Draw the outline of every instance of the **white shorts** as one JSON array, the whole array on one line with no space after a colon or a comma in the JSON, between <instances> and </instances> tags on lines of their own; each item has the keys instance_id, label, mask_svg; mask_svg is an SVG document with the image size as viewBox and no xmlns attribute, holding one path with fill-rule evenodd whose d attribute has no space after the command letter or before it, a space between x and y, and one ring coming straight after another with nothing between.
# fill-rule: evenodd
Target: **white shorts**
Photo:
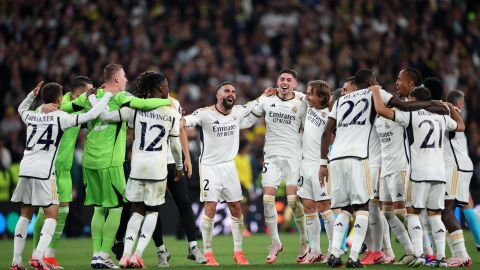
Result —
<instances>
[{"instance_id":1,"label":"white shorts","mask_svg":"<svg viewBox=\"0 0 480 270\"><path fill-rule=\"evenodd\" d=\"M454 167L445 167L446 183L446 191L445 200L456 200L463 204L467 204L469 200L469 189L470 183L473 173L474 172L467 172L459 171Z\"/></svg>"},{"instance_id":2,"label":"white shorts","mask_svg":"<svg viewBox=\"0 0 480 270\"><path fill-rule=\"evenodd\" d=\"M406 195L406 207L412 207L416 209L440 210L444 209L445 191L445 183L435 182L418 182L408 181Z\"/></svg>"},{"instance_id":3,"label":"white shorts","mask_svg":"<svg viewBox=\"0 0 480 270\"><path fill-rule=\"evenodd\" d=\"M262 173L262 187L274 187L278 189L283 178L286 182L286 185L297 185L300 175L301 160L285 157L276 156L274 157L270 157L264 160L264 165Z\"/></svg>"},{"instance_id":4,"label":"white shorts","mask_svg":"<svg viewBox=\"0 0 480 270\"><path fill-rule=\"evenodd\" d=\"M345 158L343 159L335 160L330 162L330 170L332 182L332 190L331 194L332 200L332 208L336 208L345 207L351 205L359 205L367 203L373 196L373 190L371 180L370 171L367 158L363 160L352 158Z\"/></svg>"},{"instance_id":5,"label":"white shorts","mask_svg":"<svg viewBox=\"0 0 480 270\"><path fill-rule=\"evenodd\" d=\"M161 181L157 181L137 180L129 178L126 185L125 196L128 201L133 202L142 202L148 206L157 206L161 205L165 203L165 196L167 184L167 180Z\"/></svg>"},{"instance_id":6,"label":"white shorts","mask_svg":"<svg viewBox=\"0 0 480 270\"><path fill-rule=\"evenodd\" d=\"M234 161L230 161L212 165L205 165L201 164L199 165L200 171L200 200L203 202L207 201L220 202L234 202L243 200L242 192L237 170Z\"/></svg>"},{"instance_id":7,"label":"white shorts","mask_svg":"<svg viewBox=\"0 0 480 270\"><path fill-rule=\"evenodd\" d=\"M58 192L55 177L53 176L48 180L42 180L30 178L20 177L13 194L11 198L11 202L20 202L27 205L38 206L47 207L45 206L55 205L59 204Z\"/></svg>"},{"instance_id":8,"label":"white shorts","mask_svg":"<svg viewBox=\"0 0 480 270\"><path fill-rule=\"evenodd\" d=\"M377 199L379 198L380 180L380 167L370 167L370 173L371 181L373 189L373 196L369 199Z\"/></svg>"},{"instance_id":9,"label":"white shorts","mask_svg":"<svg viewBox=\"0 0 480 270\"><path fill-rule=\"evenodd\" d=\"M400 171L384 176L380 181L380 201L385 202L396 202L405 201L404 191L406 175L406 171Z\"/></svg>"},{"instance_id":10,"label":"white shorts","mask_svg":"<svg viewBox=\"0 0 480 270\"><path fill-rule=\"evenodd\" d=\"M329 200L330 198L329 186L331 181L327 181L326 185L323 187L320 186L319 176L320 162L312 161L303 161L301 169L301 175L298 182L298 196L302 198L316 201L320 201Z\"/></svg>"}]
</instances>

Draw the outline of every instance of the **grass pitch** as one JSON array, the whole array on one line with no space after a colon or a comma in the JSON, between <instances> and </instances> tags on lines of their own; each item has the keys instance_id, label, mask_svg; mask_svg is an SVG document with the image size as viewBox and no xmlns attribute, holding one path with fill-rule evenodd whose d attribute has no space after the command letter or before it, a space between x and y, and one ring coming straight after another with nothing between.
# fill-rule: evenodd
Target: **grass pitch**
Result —
<instances>
[{"instance_id":1,"label":"grass pitch","mask_svg":"<svg viewBox=\"0 0 480 270\"><path fill-rule=\"evenodd\" d=\"M279 269L286 270L293 269L297 270L303 268L329 268L328 266L319 264L309 265L298 265L295 261L298 249L298 236L295 234L282 234L281 239L284 245L284 251L279 255L277 263L273 265L267 265L264 263L267 253L267 249L270 243L269 236L262 234L258 234L248 238L244 238L244 251L247 258L250 262L250 266L237 266L232 259L233 249L233 242L231 236L216 236L213 240L213 248L215 256L220 265L219 269ZM91 249L91 240L87 238L80 238L74 239L62 239L59 243L57 254L57 259L60 265L64 266L66 270L73 269L83 270L90 269ZM170 269L181 269L206 268L207 266L195 264L193 261L186 259L187 253L187 241L178 241L172 237L165 237L164 241L172 257L170 261ZM0 241L0 269L8 269L11 262L13 247L13 240L6 240L4 239ZM470 231L466 230L465 234L467 249L474 262L474 270L480 265L480 253L476 251L474 241ZM145 252L144 259L147 268L153 269L157 268L157 260L156 251L152 242ZM410 269L399 265L376 265L366 267L372 269ZM25 264L28 264L28 259L32 251L32 243L30 238L26 244L23 258ZM392 239L397 259L403 255L403 251L398 243ZM325 234L322 232L322 250L325 254L327 241ZM449 255L448 247L446 247L447 255ZM342 259L346 260L345 254Z\"/></svg>"}]
</instances>

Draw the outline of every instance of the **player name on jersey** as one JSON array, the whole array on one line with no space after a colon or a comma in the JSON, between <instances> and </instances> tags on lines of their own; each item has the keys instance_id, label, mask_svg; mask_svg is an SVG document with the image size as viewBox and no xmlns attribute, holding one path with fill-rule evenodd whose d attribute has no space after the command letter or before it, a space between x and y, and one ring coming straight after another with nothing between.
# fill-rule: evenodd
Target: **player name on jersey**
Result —
<instances>
[{"instance_id":1,"label":"player name on jersey","mask_svg":"<svg viewBox=\"0 0 480 270\"><path fill-rule=\"evenodd\" d=\"M157 113L155 112L157 111L148 111L144 112L142 111L138 111L138 115L141 116L149 118L156 120L160 120L160 119L164 121L172 122L173 121L173 117L169 115L164 115Z\"/></svg>"}]
</instances>

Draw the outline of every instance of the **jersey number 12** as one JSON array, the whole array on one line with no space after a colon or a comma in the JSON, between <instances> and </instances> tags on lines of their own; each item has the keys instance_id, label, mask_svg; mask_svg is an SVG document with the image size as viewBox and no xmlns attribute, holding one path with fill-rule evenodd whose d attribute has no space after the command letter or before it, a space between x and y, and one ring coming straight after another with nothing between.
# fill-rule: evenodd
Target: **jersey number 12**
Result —
<instances>
[{"instance_id":1,"label":"jersey number 12","mask_svg":"<svg viewBox=\"0 0 480 270\"><path fill-rule=\"evenodd\" d=\"M161 151L162 149L162 145L158 146L160 147L155 147L165 135L165 128L161 125L157 124L150 126L149 130L147 131L152 131L152 129L157 129L160 131L155 139L150 143L146 149L145 148L145 137L147 130L147 123L145 122L140 122L141 126L141 140L139 148L139 150L152 151Z\"/></svg>"}]
</instances>

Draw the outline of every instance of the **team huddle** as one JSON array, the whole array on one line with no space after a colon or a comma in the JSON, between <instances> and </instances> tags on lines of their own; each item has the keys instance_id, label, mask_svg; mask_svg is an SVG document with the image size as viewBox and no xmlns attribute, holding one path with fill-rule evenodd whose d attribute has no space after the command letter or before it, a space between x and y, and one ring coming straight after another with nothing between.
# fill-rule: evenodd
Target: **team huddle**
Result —
<instances>
[{"instance_id":1,"label":"team huddle","mask_svg":"<svg viewBox=\"0 0 480 270\"><path fill-rule=\"evenodd\" d=\"M471 266L472 261L467 253L462 229L454 214L456 204L467 204L469 200L469 187L473 166L468 154L463 121L460 114L463 104L463 94L458 91L450 91L446 102L432 99L431 90L421 84L421 76L416 70L408 68L399 72L396 96L382 89L371 71L363 69L346 80L342 92L332 91L324 80L309 81L305 95L297 90L297 73L293 70L282 70L278 75L276 88L269 88L258 98L244 105L235 105L237 95L234 83L225 81L216 87L216 104L199 109L183 117L180 102L170 97L167 79L161 73L146 71L136 79L133 95L124 91L127 81L121 65L109 64L104 69L105 83L99 88L94 88L90 79L80 76L73 79L71 92L62 96L62 86L56 83L38 84L17 109L27 127L27 141L17 186L11 200L21 203L21 215L15 229L13 258L11 270L25 269L22 258L29 223L37 207L41 208L35 226L34 249L28 264L38 270L62 269L55 259L55 250L63 230L72 196L71 169L76 139L81 126L88 128L82 163L86 194L85 205L95 206L91 224L93 248L91 266L96 269L115 268L146 268L141 256L152 238L157 248L158 267L168 267L170 255L163 243L159 208L165 201L165 194L168 188L181 214L181 221L188 238L188 258L200 264L218 265L213 252L213 229L217 202L227 202L231 215L231 229L234 243L233 260L240 265L250 264L242 249L244 220L241 209L242 191L234 159L239 149L240 130L252 127L260 117L264 117L266 125L262 179L264 217L272 239L265 263L274 264L284 247L279 236L275 198L282 179L286 184L287 202L292 211L299 234L299 249L296 262L300 264L325 263L332 267L360 268L370 264L389 264L397 261L390 242L390 228L405 251L397 262L410 266L456 267ZM192 169L185 127L201 127L202 152L199 158L200 196L205 212L200 226L203 242L203 253L198 246L190 201L186 196L185 173L190 176ZM125 157L127 127L133 130L131 169L126 180L123 165ZM354 218L352 246L346 262L341 261L350 218ZM320 245L321 215L328 239L328 250L322 252ZM34 111L29 109L38 94L45 103ZM446 259L445 241L452 251L452 258ZM111 249L119 261L118 267L109 256ZM363 258L358 259L365 243L366 252Z\"/></svg>"}]
</instances>

